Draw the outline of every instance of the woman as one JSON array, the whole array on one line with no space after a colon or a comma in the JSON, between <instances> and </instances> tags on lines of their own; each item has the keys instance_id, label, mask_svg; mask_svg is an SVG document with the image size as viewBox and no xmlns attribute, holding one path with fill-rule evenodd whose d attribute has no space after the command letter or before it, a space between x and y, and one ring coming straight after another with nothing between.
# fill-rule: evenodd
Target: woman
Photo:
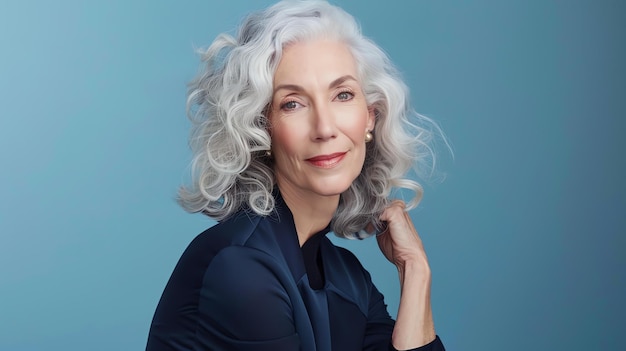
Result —
<instances>
[{"instance_id":1,"label":"woman","mask_svg":"<svg viewBox=\"0 0 626 351\"><path fill-rule=\"evenodd\" d=\"M147 350L444 350L435 333L430 304L430 273L426 255L403 202L387 200L393 186L415 190L417 203L421 190L418 184L402 177L413 162L422 158L427 146L427 130L408 122L407 91L383 52L361 34L353 18L340 9L320 1L282 2L246 18L236 38L221 34L203 55L205 69L191 85L188 104L194 125L191 142L194 153L192 186L181 189L179 202L190 212L202 212L221 222L198 236L185 251L169 280L153 319ZM378 228L386 228L377 238L382 252L399 270L402 293L396 322L390 318L383 300L367 272L349 251L334 246L325 236L330 230L345 238L363 238ZM418 138L406 132L414 129Z\"/></svg>"}]
</instances>

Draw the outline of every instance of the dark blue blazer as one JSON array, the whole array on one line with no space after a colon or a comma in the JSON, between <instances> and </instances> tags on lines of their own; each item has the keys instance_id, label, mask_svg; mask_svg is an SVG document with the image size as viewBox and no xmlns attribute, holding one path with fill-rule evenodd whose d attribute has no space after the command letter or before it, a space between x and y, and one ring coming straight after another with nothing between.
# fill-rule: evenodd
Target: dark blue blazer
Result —
<instances>
[{"instance_id":1,"label":"dark blue blazer","mask_svg":"<svg viewBox=\"0 0 626 351\"><path fill-rule=\"evenodd\" d=\"M146 350L151 351L178 350L247 350L262 351L291 350L315 351L340 350L393 350L390 343L394 322L387 312L383 297L373 284L369 274L352 253L336 246L326 237L327 229L317 234L300 248L292 215L279 194L276 199L276 211L270 216L259 216L248 211L243 211L207 230L194 239L180 259L163 293L152 322ZM439 338L418 350L444 350Z\"/></svg>"}]
</instances>

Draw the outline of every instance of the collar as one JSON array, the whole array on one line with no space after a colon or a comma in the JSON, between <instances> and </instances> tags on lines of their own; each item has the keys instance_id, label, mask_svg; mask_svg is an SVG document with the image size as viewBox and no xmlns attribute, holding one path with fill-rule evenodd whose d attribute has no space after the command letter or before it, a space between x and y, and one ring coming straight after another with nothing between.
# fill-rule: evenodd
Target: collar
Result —
<instances>
[{"instance_id":1,"label":"collar","mask_svg":"<svg viewBox=\"0 0 626 351\"><path fill-rule=\"evenodd\" d=\"M300 247L292 212L287 205L282 197L277 186L273 192L275 200L275 212L270 216L273 223L274 234L289 268L296 282L300 280L305 273L307 273L311 287L315 289L323 288L324 282L324 275L321 257L321 246L330 230L330 223L323 229L312 236Z\"/></svg>"}]
</instances>

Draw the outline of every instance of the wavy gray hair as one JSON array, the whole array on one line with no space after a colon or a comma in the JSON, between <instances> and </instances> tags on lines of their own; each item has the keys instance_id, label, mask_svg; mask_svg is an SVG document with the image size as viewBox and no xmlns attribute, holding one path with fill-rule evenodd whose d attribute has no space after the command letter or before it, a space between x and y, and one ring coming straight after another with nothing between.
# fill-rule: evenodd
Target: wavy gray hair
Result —
<instances>
[{"instance_id":1,"label":"wavy gray hair","mask_svg":"<svg viewBox=\"0 0 626 351\"><path fill-rule=\"evenodd\" d=\"M275 184L272 162L264 153L271 148L267 111L271 101L273 76L281 57L282 49L291 43L319 38L339 40L349 47L356 61L360 81L368 104L375 112L374 141L367 144L366 158L361 173L348 190L341 194L338 208L331 222L331 228L337 236L348 238L362 238L362 230L369 222L379 226L378 216L388 203L392 188L410 189L414 194L408 208L416 206L422 197L422 188L417 182L404 177L413 165L424 164L429 167L434 165L434 154L430 146L433 134L440 130L433 121L412 111L408 103L408 90L387 55L374 43L363 36L354 18L343 10L324 1L282 1L264 10L253 13L243 21L235 38L227 34L220 34L206 51L201 52L203 69L190 84L187 106L192 125L190 145L194 155L191 168L192 180L191 185L180 187L178 202L189 212L201 212L218 221L246 208L260 215L269 215L274 209L273 189Z\"/></svg>"}]
</instances>

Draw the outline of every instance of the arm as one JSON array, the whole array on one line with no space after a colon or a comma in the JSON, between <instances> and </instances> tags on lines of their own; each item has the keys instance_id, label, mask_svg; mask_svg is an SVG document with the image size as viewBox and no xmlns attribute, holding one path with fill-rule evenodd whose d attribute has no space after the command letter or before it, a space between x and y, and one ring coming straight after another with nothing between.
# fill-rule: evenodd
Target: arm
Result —
<instances>
[{"instance_id":1,"label":"arm","mask_svg":"<svg viewBox=\"0 0 626 351\"><path fill-rule=\"evenodd\" d=\"M368 311L368 319L364 341L363 350L371 351L378 350L383 350L396 351L391 342L390 338L394 332L394 322L388 314L383 296L372 283L370 293L370 299ZM437 336L435 339L428 343L412 349L409 351L445 351L443 344ZM367 275L369 280L369 274L365 272Z\"/></svg>"},{"instance_id":2,"label":"arm","mask_svg":"<svg viewBox=\"0 0 626 351\"><path fill-rule=\"evenodd\" d=\"M426 255L421 241L408 214L405 210L403 201L395 201L383 213L380 218L388 223L388 230L377 238L381 250L388 260L394 264L398 269L401 287L401 296L396 323L393 330L392 339L393 347L399 350L404 350L424 347L425 350L443 350L443 346L436 337L430 301L430 294L431 274Z\"/></svg>"}]
</instances>

